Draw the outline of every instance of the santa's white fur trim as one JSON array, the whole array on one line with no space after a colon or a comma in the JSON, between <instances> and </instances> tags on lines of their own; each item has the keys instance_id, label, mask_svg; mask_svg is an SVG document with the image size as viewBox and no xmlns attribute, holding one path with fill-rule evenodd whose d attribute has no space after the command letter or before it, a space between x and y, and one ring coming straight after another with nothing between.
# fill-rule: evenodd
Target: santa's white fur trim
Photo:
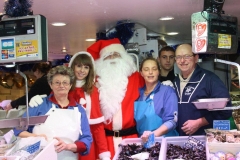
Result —
<instances>
[{"instance_id":1,"label":"santa's white fur trim","mask_svg":"<svg viewBox=\"0 0 240 160\"><path fill-rule=\"evenodd\" d=\"M109 151L106 152L103 152L99 154L99 158L102 159L106 157L109 157L110 159L111 155Z\"/></svg>"},{"instance_id":2,"label":"santa's white fur trim","mask_svg":"<svg viewBox=\"0 0 240 160\"><path fill-rule=\"evenodd\" d=\"M90 125L94 124L98 124L104 122L104 116L101 117L93 119L88 119Z\"/></svg>"},{"instance_id":3,"label":"santa's white fur trim","mask_svg":"<svg viewBox=\"0 0 240 160\"><path fill-rule=\"evenodd\" d=\"M85 97L86 101L86 112L88 119L90 119L91 109L91 105L92 107L91 103L91 99L90 95L86 94L86 92L84 92Z\"/></svg>"},{"instance_id":4,"label":"santa's white fur trim","mask_svg":"<svg viewBox=\"0 0 240 160\"><path fill-rule=\"evenodd\" d=\"M114 52L122 53L125 52L126 54L126 51L124 47L122 46L124 45L118 44L113 44L109 45L105 47L102 49L101 49L100 53L100 57L104 56L106 53L108 56L109 53Z\"/></svg>"},{"instance_id":5,"label":"santa's white fur trim","mask_svg":"<svg viewBox=\"0 0 240 160\"><path fill-rule=\"evenodd\" d=\"M76 80L76 84L75 87L80 88L86 83L85 79L83 80Z\"/></svg>"},{"instance_id":6,"label":"santa's white fur trim","mask_svg":"<svg viewBox=\"0 0 240 160\"><path fill-rule=\"evenodd\" d=\"M78 52L73 55L68 65L68 67L71 67L74 60L77 56L81 54L85 54L89 56L91 59L93 64L93 68L95 68L95 64L94 60L92 56L89 52L83 51L79 52Z\"/></svg>"},{"instance_id":7,"label":"santa's white fur trim","mask_svg":"<svg viewBox=\"0 0 240 160\"><path fill-rule=\"evenodd\" d=\"M79 104L84 105L86 104L86 100L84 98L80 98Z\"/></svg>"},{"instance_id":8,"label":"santa's white fur trim","mask_svg":"<svg viewBox=\"0 0 240 160\"><path fill-rule=\"evenodd\" d=\"M119 145L119 143L120 145L122 141L122 137L113 137L114 148L115 152L117 152Z\"/></svg>"},{"instance_id":9,"label":"santa's white fur trim","mask_svg":"<svg viewBox=\"0 0 240 160\"><path fill-rule=\"evenodd\" d=\"M117 131L122 129L122 107L120 107L118 111L113 115L112 126L113 124L112 129L113 127L113 131Z\"/></svg>"}]
</instances>

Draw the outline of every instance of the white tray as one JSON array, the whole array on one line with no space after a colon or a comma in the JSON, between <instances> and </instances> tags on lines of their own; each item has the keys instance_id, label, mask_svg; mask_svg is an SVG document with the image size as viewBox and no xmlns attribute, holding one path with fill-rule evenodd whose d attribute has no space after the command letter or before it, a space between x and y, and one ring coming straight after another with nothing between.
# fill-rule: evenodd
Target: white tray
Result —
<instances>
[{"instance_id":1,"label":"white tray","mask_svg":"<svg viewBox=\"0 0 240 160\"><path fill-rule=\"evenodd\" d=\"M131 144L136 143L138 145L140 145L142 142L141 138L125 138L127 139L123 139L121 143L123 145ZM118 149L115 153L115 155L113 159L113 160L117 160L117 159L119 155L122 150L121 146L120 148L119 146ZM160 137L155 137L155 142L160 142L162 145L162 139L164 138ZM160 156L160 151L159 153L159 158Z\"/></svg>"},{"instance_id":2,"label":"white tray","mask_svg":"<svg viewBox=\"0 0 240 160\"><path fill-rule=\"evenodd\" d=\"M206 109L211 110L216 109L220 109L224 108L227 104L227 102L230 100L227 98L209 98L207 99L199 99L193 102L192 102L196 107L198 109Z\"/></svg>"},{"instance_id":3,"label":"white tray","mask_svg":"<svg viewBox=\"0 0 240 160\"><path fill-rule=\"evenodd\" d=\"M171 144L178 145L182 147L184 144L184 142L186 142L188 138L188 136L178 136L174 137L165 137L162 142L160 153L159 160L166 160L167 148L167 144ZM205 143L206 144L206 137L204 136L191 136ZM207 144L206 147L206 156L207 160L208 160L209 155L207 151L208 151L208 149Z\"/></svg>"}]
</instances>

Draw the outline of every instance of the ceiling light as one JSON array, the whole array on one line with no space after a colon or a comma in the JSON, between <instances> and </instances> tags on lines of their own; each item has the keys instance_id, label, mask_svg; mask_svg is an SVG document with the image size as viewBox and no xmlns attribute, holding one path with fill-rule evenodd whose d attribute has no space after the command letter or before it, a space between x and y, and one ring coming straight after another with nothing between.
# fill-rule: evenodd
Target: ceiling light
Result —
<instances>
[{"instance_id":1,"label":"ceiling light","mask_svg":"<svg viewBox=\"0 0 240 160\"><path fill-rule=\"evenodd\" d=\"M90 41L88 42L96 41L96 39L91 38L93 39L89 38L91 39L87 39L84 41Z\"/></svg>"},{"instance_id":2,"label":"ceiling light","mask_svg":"<svg viewBox=\"0 0 240 160\"><path fill-rule=\"evenodd\" d=\"M180 33L177 32L168 32L167 35L176 35Z\"/></svg>"},{"instance_id":3,"label":"ceiling light","mask_svg":"<svg viewBox=\"0 0 240 160\"><path fill-rule=\"evenodd\" d=\"M65 26L67 24L63 22L55 22L51 24L54 26Z\"/></svg>"},{"instance_id":4,"label":"ceiling light","mask_svg":"<svg viewBox=\"0 0 240 160\"><path fill-rule=\"evenodd\" d=\"M160 20L173 20L174 18L175 17L167 16L166 17L162 17L158 19Z\"/></svg>"},{"instance_id":5,"label":"ceiling light","mask_svg":"<svg viewBox=\"0 0 240 160\"><path fill-rule=\"evenodd\" d=\"M5 65L6 68L10 68L15 67L15 64L8 64L10 65Z\"/></svg>"},{"instance_id":6,"label":"ceiling light","mask_svg":"<svg viewBox=\"0 0 240 160\"><path fill-rule=\"evenodd\" d=\"M65 52L67 52L67 50L68 49L64 48L60 51Z\"/></svg>"}]
</instances>

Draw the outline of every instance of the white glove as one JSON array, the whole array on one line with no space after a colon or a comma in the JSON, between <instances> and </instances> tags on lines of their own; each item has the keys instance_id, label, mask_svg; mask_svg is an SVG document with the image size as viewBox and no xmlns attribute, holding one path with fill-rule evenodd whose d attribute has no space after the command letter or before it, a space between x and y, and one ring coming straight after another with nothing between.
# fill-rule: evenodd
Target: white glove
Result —
<instances>
[{"instance_id":1,"label":"white glove","mask_svg":"<svg viewBox=\"0 0 240 160\"><path fill-rule=\"evenodd\" d=\"M31 98L30 103L29 101L29 106L32 107L37 107L44 102L43 101L42 99L45 97L47 97L47 95L45 94L43 95L37 95Z\"/></svg>"},{"instance_id":2,"label":"white glove","mask_svg":"<svg viewBox=\"0 0 240 160\"><path fill-rule=\"evenodd\" d=\"M172 82L169 80L165 81L163 81L162 84L168 86L174 87Z\"/></svg>"},{"instance_id":3,"label":"white glove","mask_svg":"<svg viewBox=\"0 0 240 160\"><path fill-rule=\"evenodd\" d=\"M109 151L106 151L99 154L99 159L102 160L112 160L110 159L111 155Z\"/></svg>"}]
</instances>

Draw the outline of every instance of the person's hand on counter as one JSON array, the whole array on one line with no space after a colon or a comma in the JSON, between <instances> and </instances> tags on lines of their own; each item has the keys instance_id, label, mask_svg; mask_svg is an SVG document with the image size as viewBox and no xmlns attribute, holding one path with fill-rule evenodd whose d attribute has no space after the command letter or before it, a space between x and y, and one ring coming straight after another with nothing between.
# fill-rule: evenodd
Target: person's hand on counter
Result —
<instances>
[{"instance_id":1,"label":"person's hand on counter","mask_svg":"<svg viewBox=\"0 0 240 160\"><path fill-rule=\"evenodd\" d=\"M8 103L4 109L5 110L9 111L10 110L12 109L11 103L9 103L9 105Z\"/></svg>"},{"instance_id":2,"label":"person's hand on counter","mask_svg":"<svg viewBox=\"0 0 240 160\"><path fill-rule=\"evenodd\" d=\"M12 109L11 102L11 100L4 100L1 102L0 103L1 108L8 111L8 110Z\"/></svg>"}]
</instances>

